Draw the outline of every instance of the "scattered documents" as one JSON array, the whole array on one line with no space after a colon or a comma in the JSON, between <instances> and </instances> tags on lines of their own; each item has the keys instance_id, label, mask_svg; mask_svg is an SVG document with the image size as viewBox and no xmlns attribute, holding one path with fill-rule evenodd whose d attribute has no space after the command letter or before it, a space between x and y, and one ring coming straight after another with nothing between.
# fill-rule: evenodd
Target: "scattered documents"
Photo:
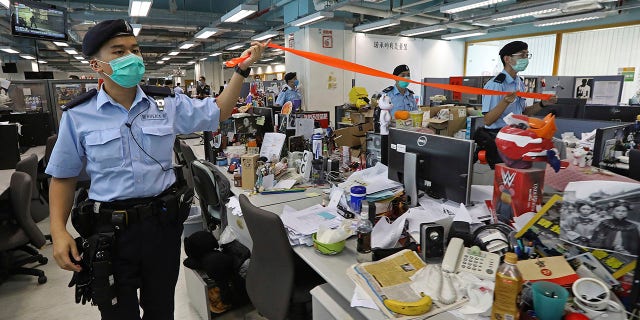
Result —
<instances>
[{"instance_id":1,"label":"scattered documents","mask_svg":"<svg viewBox=\"0 0 640 320\"><path fill-rule=\"evenodd\" d=\"M327 208L320 205L314 205L314 206L298 211L288 206L284 206L282 215L280 217L288 232L288 234L291 245L306 245L311 246L313 243L311 236L313 233L317 232L320 226L323 225L329 228L336 228L340 226L343 220L341 216L334 211L328 210Z\"/></svg>"}]
</instances>

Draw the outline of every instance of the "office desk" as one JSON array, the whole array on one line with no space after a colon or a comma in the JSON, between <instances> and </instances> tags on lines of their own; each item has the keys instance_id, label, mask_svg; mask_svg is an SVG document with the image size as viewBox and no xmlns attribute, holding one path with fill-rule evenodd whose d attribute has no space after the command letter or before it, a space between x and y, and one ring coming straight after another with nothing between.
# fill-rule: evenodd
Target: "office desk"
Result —
<instances>
[{"instance_id":1,"label":"office desk","mask_svg":"<svg viewBox=\"0 0 640 320\"><path fill-rule=\"evenodd\" d=\"M0 194L2 194L9 188L11 176L16 169L6 169L4 170L0 170ZM45 151L45 146L35 146L37 147L32 147L22 154L21 155L21 160L28 156L35 153L38 157L38 159L43 159Z\"/></svg>"},{"instance_id":2,"label":"office desk","mask_svg":"<svg viewBox=\"0 0 640 320\"><path fill-rule=\"evenodd\" d=\"M558 191L562 192L569 182L580 181L599 180L616 181L637 183L637 181L627 177L613 173L609 174L605 174L597 172L593 173L591 171L592 167L585 167L581 168L572 164L565 169L561 169L557 174L550 166L546 166L544 184L553 188Z\"/></svg>"},{"instance_id":3,"label":"office desk","mask_svg":"<svg viewBox=\"0 0 640 320\"><path fill-rule=\"evenodd\" d=\"M325 319L334 319L345 320L350 318L355 319L382 319L386 318L380 311L361 307L353 308L349 306L355 287L354 282L347 276L346 271L349 267L356 263L356 239L352 236L347 242L344 251L334 256L323 255L316 252L313 247L301 246L293 246L293 251L318 273L328 283L317 287L312 290L314 306L314 318ZM263 195L259 194L249 195L249 199L254 205L277 214L282 214L285 204L297 210L304 209L322 202L322 189L312 188L305 192L277 194ZM227 219L230 226L234 226L239 233L239 241L250 249L252 245L243 217L232 215L231 210L227 210ZM192 148L198 159L204 159L204 148L198 144L199 139L190 139L185 140ZM454 316L446 312L430 319L441 320L458 319ZM232 187L232 191L236 196L247 192L240 188ZM232 176L225 172L223 168L219 168L225 175L232 183ZM310 192L316 195L309 196Z\"/></svg>"}]
</instances>

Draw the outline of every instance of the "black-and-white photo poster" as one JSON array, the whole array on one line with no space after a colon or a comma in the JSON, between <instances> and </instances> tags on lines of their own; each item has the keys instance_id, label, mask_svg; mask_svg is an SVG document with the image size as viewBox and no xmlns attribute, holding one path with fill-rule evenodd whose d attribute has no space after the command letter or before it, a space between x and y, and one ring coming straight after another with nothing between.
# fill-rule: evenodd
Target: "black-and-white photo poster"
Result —
<instances>
[{"instance_id":1,"label":"black-and-white photo poster","mask_svg":"<svg viewBox=\"0 0 640 320\"><path fill-rule=\"evenodd\" d=\"M605 250L625 255L637 256L640 246L640 184L634 183L607 181L581 181L569 183L566 188L563 199L564 200L560 219L561 239L572 244L588 248Z\"/></svg>"},{"instance_id":2,"label":"black-and-white photo poster","mask_svg":"<svg viewBox=\"0 0 640 320\"><path fill-rule=\"evenodd\" d=\"M594 79L592 78L576 78L575 87L575 93L574 98L587 99L591 99L593 95L593 91Z\"/></svg>"}]
</instances>

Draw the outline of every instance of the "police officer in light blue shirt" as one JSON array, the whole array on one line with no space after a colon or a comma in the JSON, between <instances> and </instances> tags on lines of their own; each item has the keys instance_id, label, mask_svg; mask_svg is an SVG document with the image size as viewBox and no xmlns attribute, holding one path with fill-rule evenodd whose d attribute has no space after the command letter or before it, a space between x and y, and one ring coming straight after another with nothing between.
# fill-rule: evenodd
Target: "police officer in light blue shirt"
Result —
<instances>
[{"instance_id":1,"label":"police officer in light blue shirt","mask_svg":"<svg viewBox=\"0 0 640 320\"><path fill-rule=\"evenodd\" d=\"M392 104L392 109L389 111L393 120L395 112L399 110L414 111L418 109L413 90L408 89L409 82L403 81L396 81L395 86L389 86L382 91L389 96ZM410 71L408 66L403 64L404 65L399 65L394 69L393 74L394 75L410 79Z\"/></svg>"},{"instance_id":2,"label":"police officer in light blue shirt","mask_svg":"<svg viewBox=\"0 0 640 320\"><path fill-rule=\"evenodd\" d=\"M482 100L482 111L484 115L485 128L496 131L500 129L506 125L503 118L510 113L518 114L533 115L540 111L547 104L552 104L558 101L555 96L544 102L537 102L530 106L526 106L526 99L521 97L516 96L516 92L522 92L526 91L523 79L516 74L525 70L531 57L526 43L521 41L513 41L504 46L500 51L499 55L505 69L496 76L488 81L484 87L486 89L507 92L512 92L506 96L492 95L483 95Z\"/></svg>"},{"instance_id":3,"label":"police officer in light blue shirt","mask_svg":"<svg viewBox=\"0 0 640 320\"><path fill-rule=\"evenodd\" d=\"M286 102L290 101L293 103L294 100L302 100L302 96L298 90L299 81L295 72L289 72L284 76L285 84L278 95L275 104L280 107L284 105Z\"/></svg>"},{"instance_id":4,"label":"police officer in light blue shirt","mask_svg":"<svg viewBox=\"0 0 640 320\"><path fill-rule=\"evenodd\" d=\"M180 94L157 101L146 94L138 85L146 71L140 49L130 24L123 20L110 20L99 23L88 31L83 40L82 51L90 60L90 66L105 81L98 91L92 90L69 104L62 116L57 140L46 170L52 177L50 192L50 216L54 258L61 268L76 272L74 276L82 272L78 247L65 227L71 211L78 174L85 169L91 181L89 197L80 211L88 216L92 226L115 235L110 253L96 258L108 260L115 282L114 297L107 296L107 303L100 303L105 297L94 292L92 298L99 308L103 319L140 319L140 306L144 311L144 319L173 319L174 293L178 275L183 217L172 203L180 203L174 196L176 176L172 167L172 148L176 134L205 130L215 131L220 121L229 117L252 64L261 57L265 44L255 43L242 54L251 56L238 65L227 89L218 99L206 98L202 100L192 99Z\"/></svg>"}]
</instances>

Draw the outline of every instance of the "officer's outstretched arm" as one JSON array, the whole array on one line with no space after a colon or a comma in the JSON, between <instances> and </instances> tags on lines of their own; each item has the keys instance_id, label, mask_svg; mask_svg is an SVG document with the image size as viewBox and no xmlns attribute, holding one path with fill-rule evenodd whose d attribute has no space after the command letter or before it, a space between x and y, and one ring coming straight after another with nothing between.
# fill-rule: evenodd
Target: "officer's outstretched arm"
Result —
<instances>
[{"instance_id":1,"label":"officer's outstretched arm","mask_svg":"<svg viewBox=\"0 0 640 320\"><path fill-rule=\"evenodd\" d=\"M220 110L220 120L221 122L227 119L231 116L232 111L235 106L241 90L242 84L245 78L236 72L235 71L227 86L219 96L216 101ZM249 55L249 58L239 63L238 67L243 70L247 70L255 62L260 59L261 56L266 47L269 42L253 42L251 47L243 52L241 56L245 56Z\"/></svg>"},{"instance_id":2,"label":"officer's outstretched arm","mask_svg":"<svg viewBox=\"0 0 640 320\"><path fill-rule=\"evenodd\" d=\"M53 245L53 251L54 257L58 265L63 269L71 271L81 271L80 266L72 263L69 257L70 252L76 261L80 261L80 256L77 249L75 241L66 229L66 225L72 208L77 179L75 178L57 178L53 177L51 183L49 197L50 223L50 227Z\"/></svg>"}]
</instances>

